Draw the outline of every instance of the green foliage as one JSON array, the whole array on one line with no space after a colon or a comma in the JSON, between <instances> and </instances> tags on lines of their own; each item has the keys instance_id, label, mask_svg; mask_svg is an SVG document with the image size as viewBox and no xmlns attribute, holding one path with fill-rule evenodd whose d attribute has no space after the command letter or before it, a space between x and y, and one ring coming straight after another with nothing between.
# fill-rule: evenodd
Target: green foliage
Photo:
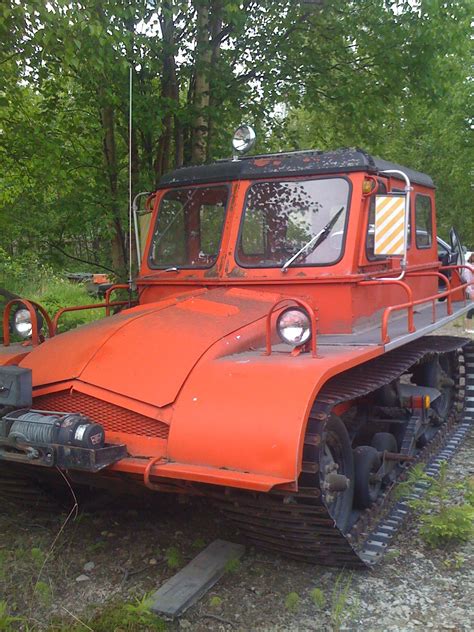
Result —
<instances>
[{"instance_id":1,"label":"green foliage","mask_svg":"<svg viewBox=\"0 0 474 632\"><path fill-rule=\"evenodd\" d=\"M291 592L286 596L285 601L285 608L290 612L295 612L298 608L300 603L300 599L299 595L295 592Z\"/></svg>"},{"instance_id":2,"label":"green foliage","mask_svg":"<svg viewBox=\"0 0 474 632\"><path fill-rule=\"evenodd\" d=\"M15 629L12 625L19 622L22 620L21 617L11 616L8 612L8 604L4 601L0 599L0 632L11 632Z\"/></svg>"},{"instance_id":3,"label":"green foliage","mask_svg":"<svg viewBox=\"0 0 474 632\"><path fill-rule=\"evenodd\" d=\"M219 608L222 604L222 599L218 596L214 596L210 598L209 602L209 606L212 608Z\"/></svg>"},{"instance_id":4,"label":"green foliage","mask_svg":"<svg viewBox=\"0 0 474 632\"><path fill-rule=\"evenodd\" d=\"M387 551L385 555L385 558L387 561L392 560L399 558L401 553L399 549L391 549Z\"/></svg>"},{"instance_id":5,"label":"green foliage","mask_svg":"<svg viewBox=\"0 0 474 632\"><path fill-rule=\"evenodd\" d=\"M448 542L464 542L470 540L474 534L474 502L473 483L469 479L455 483L448 481L448 466L445 461L440 464L440 469L438 478L429 475L425 472L422 465L417 466L412 469L406 482L399 484L398 496L408 496L413 493L414 486L421 482L427 487L421 497L408 499L408 504L418 513L420 524L420 534L424 541L431 546L436 547ZM457 493L458 498L454 498Z\"/></svg>"},{"instance_id":6,"label":"green foliage","mask_svg":"<svg viewBox=\"0 0 474 632\"><path fill-rule=\"evenodd\" d=\"M322 609L325 607L326 603L326 597L324 593L321 589L317 587L310 591L310 596L314 604L318 609Z\"/></svg>"},{"instance_id":7,"label":"green foliage","mask_svg":"<svg viewBox=\"0 0 474 632\"><path fill-rule=\"evenodd\" d=\"M141 599L137 598L134 603L124 604L123 609L127 616L125 618L126 622L131 622L135 625L140 624L144 626L148 625L155 626L153 629L163 629L161 622L150 610L153 602L150 595L145 594Z\"/></svg>"},{"instance_id":8,"label":"green foliage","mask_svg":"<svg viewBox=\"0 0 474 632\"><path fill-rule=\"evenodd\" d=\"M241 563L240 565L240 560L237 558L232 558L227 561L227 562L225 566L225 572L230 573L237 573L240 569Z\"/></svg>"},{"instance_id":9,"label":"green foliage","mask_svg":"<svg viewBox=\"0 0 474 632\"><path fill-rule=\"evenodd\" d=\"M183 560L181 552L175 547L169 547L165 553L165 557L168 567L173 570L179 568L183 564Z\"/></svg>"},{"instance_id":10,"label":"green foliage","mask_svg":"<svg viewBox=\"0 0 474 632\"><path fill-rule=\"evenodd\" d=\"M49 584L43 581L37 581L34 588L34 592L40 602L43 606L48 607L52 604L53 595L51 587Z\"/></svg>"},{"instance_id":11,"label":"green foliage","mask_svg":"<svg viewBox=\"0 0 474 632\"><path fill-rule=\"evenodd\" d=\"M197 538L192 544L193 549L197 549L198 550L203 549L206 545L206 543L204 539L202 538Z\"/></svg>"},{"instance_id":12,"label":"green foliage","mask_svg":"<svg viewBox=\"0 0 474 632\"><path fill-rule=\"evenodd\" d=\"M331 605L330 616L334 632L338 632L346 621L350 621L356 617L359 609L359 599L351 598L350 593L352 582L352 575L345 576L342 572L337 577L331 597Z\"/></svg>"},{"instance_id":13,"label":"green foliage","mask_svg":"<svg viewBox=\"0 0 474 632\"><path fill-rule=\"evenodd\" d=\"M229 156L231 130L244 119L256 125L259 151L359 145L386 158L429 172L436 180L441 229L445 232L455 220L466 242L474 242L474 219L467 202L470 196L468 166L473 161L469 130L472 101L469 36L472 7L470 0L419 3L378 0L330 0L317 9L286 0L210 2L207 16L200 1L72 3L5 0L0 6L0 178L0 245L10 258L0 262L0 274L15 272L17 258L29 253L57 269L99 271L97 264L123 270L126 247L128 72L130 61L134 69L134 93L132 171L133 191L153 190L162 172L185 162ZM199 156L193 139L200 131L207 128ZM68 254L93 263L89 264L69 259Z\"/></svg>"},{"instance_id":14,"label":"green foliage","mask_svg":"<svg viewBox=\"0 0 474 632\"><path fill-rule=\"evenodd\" d=\"M32 561L37 569L40 569L41 567L44 563L45 559L45 555L43 551L39 548L37 547L33 547L30 552Z\"/></svg>"},{"instance_id":15,"label":"green foliage","mask_svg":"<svg viewBox=\"0 0 474 632\"><path fill-rule=\"evenodd\" d=\"M43 306L51 317L62 307L100 303L100 301L90 296L84 284L71 282L57 274L50 266L43 264L32 254L26 254L20 257L11 257L0 246L0 287L8 290L22 297L38 303ZM104 310L98 308L65 314L59 322L59 332L64 331L73 327L90 322L104 316Z\"/></svg>"},{"instance_id":16,"label":"green foliage","mask_svg":"<svg viewBox=\"0 0 474 632\"><path fill-rule=\"evenodd\" d=\"M455 552L452 557L450 557L444 560L443 563L446 567L446 568L451 569L458 570L462 568L466 560L462 554Z\"/></svg>"},{"instance_id":17,"label":"green foliage","mask_svg":"<svg viewBox=\"0 0 474 632\"><path fill-rule=\"evenodd\" d=\"M0 549L0 581L4 580L7 574L7 565L10 557L8 552Z\"/></svg>"},{"instance_id":18,"label":"green foliage","mask_svg":"<svg viewBox=\"0 0 474 632\"><path fill-rule=\"evenodd\" d=\"M163 632L167 629L163 620L152 613L150 609L151 603L149 595L145 595L140 599L137 598L133 603L126 603L116 602L108 604L105 608L101 610L93 617L86 621L87 625L96 632L138 632L145 630L152 632ZM75 632L81 632L86 628L79 624L73 628Z\"/></svg>"}]
</instances>

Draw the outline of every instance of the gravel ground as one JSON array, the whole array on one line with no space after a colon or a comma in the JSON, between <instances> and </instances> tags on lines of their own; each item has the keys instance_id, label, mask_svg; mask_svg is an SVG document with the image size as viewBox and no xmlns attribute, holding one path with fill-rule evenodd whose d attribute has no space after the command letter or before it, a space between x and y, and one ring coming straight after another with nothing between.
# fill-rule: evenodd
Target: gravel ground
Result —
<instances>
[{"instance_id":1,"label":"gravel ground","mask_svg":"<svg viewBox=\"0 0 474 632\"><path fill-rule=\"evenodd\" d=\"M127 503L101 506L99 495L94 510L86 505L82 507L78 519L65 522L65 514L58 515L56 511L46 514L3 505L0 519L0 601L5 599L11 612L24 618L19 626L31 631L50 629L51 621L60 620L63 631L69 630L77 618L87 621L106 604L129 602L156 589L217 536L234 541L237 536L206 503L199 500L183 504L173 497L155 495L152 508L139 505L132 507ZM410 518L398 534L381 565L370 571L349 572L292 562L277 556L248 549L238 568L226 574L219 583L178 621L165 623L169 631L213 631L354 630L374 631L437 630L471 631L474 627L474 546L472 542L440 550L429 549L418 536L416 520ZM472 432L449 466L449 477L454 482L474 474L474 436ZM462 334L462 330L453 326L452 333ZM135 629L147 631L146 625Z\"/></svg>"}]
</instances>

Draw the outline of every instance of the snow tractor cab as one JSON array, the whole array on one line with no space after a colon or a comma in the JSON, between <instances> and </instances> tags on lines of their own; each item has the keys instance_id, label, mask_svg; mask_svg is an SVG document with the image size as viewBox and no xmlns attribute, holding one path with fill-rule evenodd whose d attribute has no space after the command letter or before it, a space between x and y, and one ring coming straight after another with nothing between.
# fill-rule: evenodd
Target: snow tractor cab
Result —
<instances>
[{"instance_id":1,"label":"snow tractor cab","mask_svg":"<svg viewBox=\"0 0 474 632\"><path fill-rule=\"evenodd\" d=\"M14 298L5 308L0 365L0 474L35 477L58 468L75 484L123 487L127 481L155 490L208 496L254 545L310 562L358 567L377 563L406 511L393 497L394 484L415 463L424 462L433 473L440 458L449 458L469 427L469 392L474 364L474 345L466 338L431 334L470 309L463 256L441 263L438 258L435 188L429 175L376 158L359 149L294 152L246 157L242 154L253 144L254 132L243 125L234 139L234 159L178 169L164 176L157 191L147 197L145 210L136 212L136 237L142 251L135 303L111 300L117 286L108 289L102 306L108 317L58 335L58 322L67 309L91 309L98 305L63 309L51 318L40 305ZM29 325L27 341L13 342L10 313L20 305ZM150 227L145 239L139 232L144 223Z\"/></svg>"}]
</instances>

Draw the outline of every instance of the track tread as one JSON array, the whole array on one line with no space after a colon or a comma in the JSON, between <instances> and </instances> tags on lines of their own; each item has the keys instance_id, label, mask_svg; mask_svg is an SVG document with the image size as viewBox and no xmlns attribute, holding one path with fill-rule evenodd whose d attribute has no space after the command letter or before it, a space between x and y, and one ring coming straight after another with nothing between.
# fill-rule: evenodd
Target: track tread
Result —
<instances>
[{"instance_id":1,"label":"track tread","mask_svg":"<svg viewBox=\"0 0 474 632\"><path fill-rule=\"evenodd\" d=\"M406 501L393 502L393 484L373 507L362 512L349 533L344 534L337 530L321 499L321 493L311 494L312 488L302 488L297 492L279 492L277 503L273 493L268 494L233 491L217 499L217 503L244 534L247 540L258 547L275 551L298 560L325 565L361 568L372 566L380 561L390 542L409 512ZM457 378L458 402L463 404L463 418L459 424L454 412L433 439L417 456L413 464L403 470L403 479L416 462L427 462L429 473L438 473L440 461L449 459L457 449L474 421L474 390L466 387L474 383L474 341L450 336L426 336L330 379L322 388L311 409L304 446L312 449L320 443L320 435L313 430L327 419L333 407L339 403L362 396L397 378L412 366L431 357L463 348L459 368L463 373ZM305 460L302 470L307 477L317 472L310 472ZM417 492L423 494L421 485Z\"/></svg>"}]
</instances>

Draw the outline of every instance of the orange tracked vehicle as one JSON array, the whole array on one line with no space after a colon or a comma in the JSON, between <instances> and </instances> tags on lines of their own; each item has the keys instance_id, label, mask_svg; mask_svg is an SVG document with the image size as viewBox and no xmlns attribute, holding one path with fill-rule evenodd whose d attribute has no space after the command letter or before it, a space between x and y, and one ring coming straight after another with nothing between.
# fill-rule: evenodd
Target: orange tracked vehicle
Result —
<instances>
[{"instance_id":1,"label":"orange tracked vehicle","mask_svg":"<svg viewBox=\"0 0 474 632\"><path fill-rule=\"evenodd\" d=\"M160 491L207 495L234 522L245 537L256 545L310 562L358 567L377 562L406 512L405 504L393 500L392 488L414 463L423 462L435 474L440 461L450 456L466 434L474 408L468 393L474 388L474 346L465 338L430 334L472 308L459 239L454 245L453 260L439 262L437 248L435 189L430 176L374 157L359 149L296 152L246 157L237 154L252 145L252 130L242 126L234 139L235 159L179 169L165 176L156 192L148 197L146 211L136 214L137 238L140 224L149 224L133 301L112 301L111 296L118 286L108 289L103 307L108 317L57 336L58 321L66 309L51 319L41 306L16 298L5 307L0 365L0 479L29 476L40 481L59 468L74 483L132 490L140 485ZM27 343L12 343L15 332L26 337Z\"/></svg>"}]
</instances>

